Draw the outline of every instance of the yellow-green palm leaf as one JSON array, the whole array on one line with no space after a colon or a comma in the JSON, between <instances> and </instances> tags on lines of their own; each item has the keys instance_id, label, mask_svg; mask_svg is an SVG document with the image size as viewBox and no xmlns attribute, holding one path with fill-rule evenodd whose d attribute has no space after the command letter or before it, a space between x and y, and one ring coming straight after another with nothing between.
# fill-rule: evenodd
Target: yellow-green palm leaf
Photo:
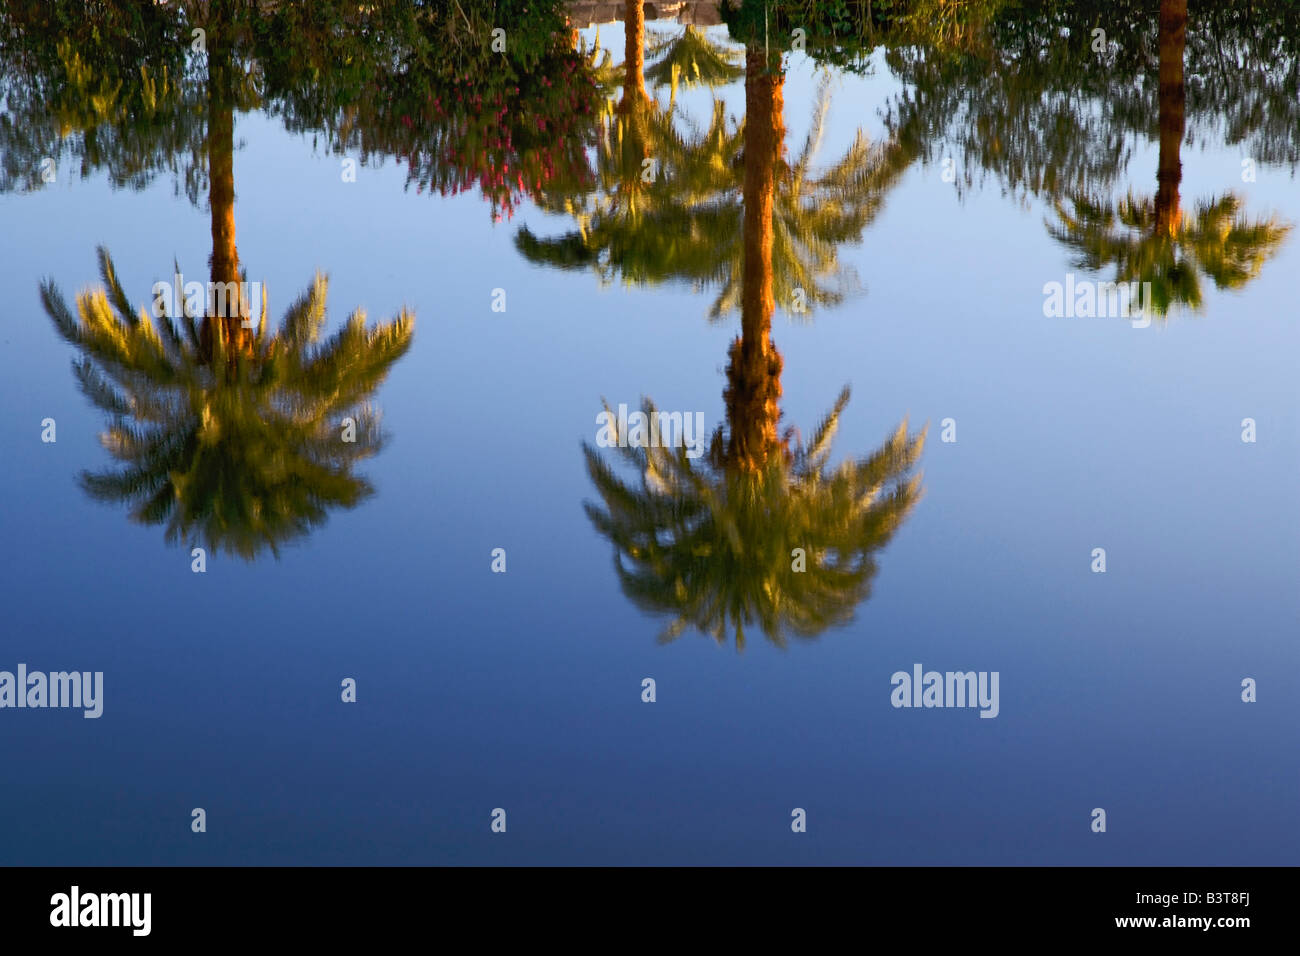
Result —
<instances>
[{"instance_id":1,"label":"yellow-green palm leaf","mask_svg":"<svg viewBox=\"0 0 1300 956\"><path fill-rule=\"evenodd\" d=\"M584 444L587 469L604 507L586 502L585 510L598 531L614 544L616 570L624 592L641 610L673 617L659 640L672 640L690 625L722 642L733 636L738 648L744 645L746 628L757 626L769 641L784 647L788 633L807 639L852 620L857 605L868 598L877 568L875 556L891 539L920 497L920 476L911 473L923 449L924 433L909 435L905 421L874 454L829 467L830 443L849 394L847 388L807 445L798 447L789 459L777 455L756 470L731 468L721 459L722 435L714 436L714 453L692 461L684 448L619 448L619 454L638 472L639 482L627 483L597 449ZM794 549L806 552L806 570L795 570ZM645 402L645 414L654 414L653 404Z\"/></svg>"},{"instance_id":2,"label":"yellow-green palm leaf","mask_svg":"<svg viewBox=\"0 0 1300 956\"><path fill-rule=\"evenodd\" d=\"M1292 228L1274 216L1252 220L1245 215L1243 200L1231 192L1196 204L1192 211L1165 229L1154 199L1130 195L1116 204L1084 194L1054 204L1056 223L1048 222L1049 235L1075 252L1074 267L1097 271L1113 266L1117 282L1150 282L1151 309L1161 317L1180 306L1195 311L1203 307L1202 275L1210 278L1219 290L1238 290L1259 275L1265 262L1275 255Z\"/></svg>"},{"instance_id":3,"label":"yellow-green palm leaf","mask_svg":"<svg viewBox=\"0 0 1300 956\"><path fill-rule=\"evenodd\" d=\"M279 544L302 536L325 521L330 508L352 508L374 491L368 481L352 473L355 463L378 452L384 440L370 396L411 344L414 318L405 311L389 323L370 328L359 309L339 331L323 340L327 283L320 275L285 315L277 332L267 330L265 312L247 353L228 355L219 336L210 362L203 355L201 330L192 317L132 311L106 250L98 250L104 287L78 295L74 313L50 281L42 286L42 300L59 333L81 353L73 366L84 394L110 417L100 441L122 467L80 476L84 489L96 500L129 504L135 522L164 526L168 542L201 540L209 547L251 559L265 548L277 554Z\"/></svg>"}]
</instances>

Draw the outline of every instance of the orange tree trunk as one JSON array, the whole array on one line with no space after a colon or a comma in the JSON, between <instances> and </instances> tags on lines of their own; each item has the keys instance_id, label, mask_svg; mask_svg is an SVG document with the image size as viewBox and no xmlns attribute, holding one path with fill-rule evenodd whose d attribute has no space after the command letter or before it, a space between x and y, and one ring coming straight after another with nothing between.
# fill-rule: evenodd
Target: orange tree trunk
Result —
<instances>
[{"instance_id":1,"label":"orange tree trunk","mask_svg":"<svg viewBox=\"0 0 1300 956\"><path fill-rule=\"evenodd\" d=\"M780 447L778 436L781 358L771 341L771 322L774 310L772 253L773 243L773 209L785 132L783 114L783 76L779 69L770 70L763 49L747 50L743 204L742 335L731 344L727 389L724 394L729 428L728 459L733 466L747 471L763 467Z\"/></svg>"},{"instance_id":2,"label":"orange tree trunk","mask_svg":"<svg viewBox=\"0 0 1300 956\"><path fill-rule=\"evenodd\" d=\"M625 74L623 95L620 109L627 111L648 99L644 83L644 43L645 35L643 0L625 0Z\"/></svg>"},{"instance_id":3,"label":"orange tree trunk","mask_svg":"<svg viewBox=\"0 0 1300 956\"><path fill-rule=\"evenodd\" d=\"M1159 147L1156 207L1156 228L1160 234L1168 236L1176 230L1181 218L1179 191L1181 180L1181 144L1185 129L1184 57L1187 21L1187 0L1161 0L1158 25L1159 50L1158 83Z\"/></svg>"},{"instance_id":4,"label":"orange tree trunk","mask_svg":"<svg viewBox=\"0 0 1300 956\"><path fill-rule=\"evenodd\" d=\"M209 188L212 250L210 276L212 283L240 283L241 279L235 232L233 160L233 65L230 44L230 17L221 0L214 0L208 32L208 88L207 92ZM201 343L205 359L212 360L215 335L220 335L232 360L251 349L252 331L243 328L240 312L245 304L241 286L241 291L233 299L227 298L226 315L213 315L213 298L209 296L203 323Z\"/></svg>"}]
</instances>

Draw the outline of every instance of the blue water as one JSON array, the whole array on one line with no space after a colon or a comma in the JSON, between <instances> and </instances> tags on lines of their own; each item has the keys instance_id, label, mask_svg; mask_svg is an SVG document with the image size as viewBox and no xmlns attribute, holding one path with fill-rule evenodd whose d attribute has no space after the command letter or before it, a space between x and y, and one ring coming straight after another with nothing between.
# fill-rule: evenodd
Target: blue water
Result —
<instances>
[{"instance_id":1,"label":"blue water","mask_svg":"<svg viewBox=\"0 0 1300 956\"><path fill-rule=\"evenodd\" d=\"M640 613L619 589L608 542L594 531L581 505L596 498L581 459L602 401L704 411L709 430L723 420L724 365L740 320L706 321L713 292L680 284L602 287L593 274L529 265L513 247L520 224L551 235L572 227L528 204L499 224L474 192L446 198L406 191L403 166L360 166L357 183L340 182L339 160L261 112L236 116L236 214L240 260L268 286L275 315L321 270L329 273L332 324L360 305L374 322L414 309L415 343L375 396L392 443L361 468L378 493L272 559L209 554L206 574L191 573L189 551L81 493L74 476L106 464L100 415L79 393L36 290L50 276L67 295L96 284L94 246L106 244L135 303L177 262L201 278L210 252L207 214L161 177L137 192L71 170L38 192L0 195L0 286L9 292L0 352L0 544L4 552L0 669L104 671L104 716L86 721L77 710L0 710L0 864L1288 864L1296 862L1300 683L1298 559L1300 432L1294 365L1300 342L1293 292L1300 247L1294 235L1242 290L1207 290L1204 310L1139 330L1120 319L1044 318L1041 286L1077 270L1044 229L1045 203L1003 196L994 179L960 197L937 163L912 163L859 241L838 248L864 290L800 324L777 312L772 335L784 358L784 420L809 431L848 383L854 392L834 444L836 460L876 448L902 419L931 428L922 461L925 496L878 559L880 570L853 623L779 650L754 631L743 652L690 631L667 647L654 643L666 620ZM1184 203L1228 189L1247 190L1250 209L1300 223L1300 190L1286 165L1261 165L1257 182L1241 184L1238 148L1217 142L1182 149ZM890 674L913 667L1000 672L1000 711L892 708ZM834 76L823 164L843 154L859 125L876 138L901 83L880 60L871 77ZM786 148L797 151L807 131L819 72L796 53L785 84ZM1156 142L1133 134L1123 188L1155 190ZM743 117L743 80L714 91ZM705 119L710 93L687 92L682 105ZM39 440L44 417L57 419L57 443ZM341 702L340 681L356 679L357 703ZM1107 549L1106 574L1089 570L1095 547ZM1094 807L1107 810L1107 833L1090 831ZM507 833L491 832L494 807L508 811ZM791 832L792 809L807 810L807 833ZM207 810L207 833L190 832L195 807ZM1258 442L1240 441L1244 417L1257 421ZM493 548L506 549L507 573L491 572ZM944 418L956 419L957 442L939 440ZM1258 681L1258 702L1241 702L1246 677ZM656 680L657 702L641 702L644 677ZM507 311L491 310L495 288L507 293ZM619 54L617 27L600 35Z\"/></svg>"}]
</instances>

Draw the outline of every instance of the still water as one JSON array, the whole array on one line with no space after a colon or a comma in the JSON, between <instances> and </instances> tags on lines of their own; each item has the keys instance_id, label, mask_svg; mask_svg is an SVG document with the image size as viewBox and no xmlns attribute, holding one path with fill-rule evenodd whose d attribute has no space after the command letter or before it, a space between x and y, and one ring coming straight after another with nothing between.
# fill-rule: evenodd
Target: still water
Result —
<instances>
[{"instance_id":1,"label":"still water","mask_svg":"<svg viewBox=\"0 0 1300 956\"><path fill-rule=\"evenodd\" d=\"M7 864L1283 864L1296 862L1300 675L1297 323L1300 113L1295 10L1256 3L1249 23L1168 1L1116 24L1107 49L1092 50L1088 4L1003 12L958 44L883 41L848 60L766 44L690 4L682 20L588 23L585 3L514 86L467 75L398 80L391 59L335 56L328 31L277 58L286 22L211 22L204 54L186 48L188 22L133 24L172 41L80 51L37 22L6 33L0 132L0 283L9 296L0 343L0 542L5 554L0 670L103 672L103 716L34 708L0 710L0 862ZM997 708L898 706L892 675L925 671L997 674ZM184 284L243 282L251 319L184 315ZM637 411L676 413L695 446L664 447L634 433ZM1133 283L1145 312L1122 315L1105 282ZM124 302L98 271L102 246Z\"/></svg>"}]
</instances>

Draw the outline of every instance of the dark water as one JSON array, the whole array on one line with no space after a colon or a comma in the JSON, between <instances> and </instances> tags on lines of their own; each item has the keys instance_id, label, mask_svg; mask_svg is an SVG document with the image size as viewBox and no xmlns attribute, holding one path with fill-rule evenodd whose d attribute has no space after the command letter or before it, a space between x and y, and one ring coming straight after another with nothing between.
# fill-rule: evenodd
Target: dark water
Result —
<instances>
[{"instance_id":1,"label":"dark water","mask_svg":"<svg viewBox=\"0 0 1300 956\"><path fill-rule=\"evenodd\" d=\"M845 69L808 52L747 49L727 28L648 23L644 101L624 88L622 23L581 30L579 57L560 34L521 89L475 78L469 109L448 77L395 82L383 57L348 60L275 19L257 30L211 22L207 55L188 53L189 24L117 25L182 37L179 61L156 43L84 48L85 78L49 24L6 21L0 283L9 292L0 355L4 577L0 670L103 672L102 717L70 709L0 709L0 861L8 864L695 863L1287 864L1297 860L1298 518L1297 310L1300 128L1295 10L1256 4L1248 18L1193 7L1183 40L1169 2L1116 20L1108 53L1089 49L1090 7L999 14L969 43L884 43ZM268 290L265 333L201 316L170 346L161 319L132 326L177 264L188 282L244 276ZM915 666L999 674L996 718L972 708L892 707L891 675ZM601 447L598 414L643 403L704 422L701 454ZM1045 315L1047 283L1149 282L1147 317ZM329 274L327 308L314 343L307 318L278 325L318 271ZM95 248L107 249L133 314L75 296L101 286ZM80 390L69 360L107 377L100 408ZM68 306L72 345L40 299L46 279ZM137 60L172 83L147 105ZM848 385L828 452L811 446ZM330 341L357 308L371 330ZM97 83L127 77L113 101Z\"/></svg>"}]
</instances>

